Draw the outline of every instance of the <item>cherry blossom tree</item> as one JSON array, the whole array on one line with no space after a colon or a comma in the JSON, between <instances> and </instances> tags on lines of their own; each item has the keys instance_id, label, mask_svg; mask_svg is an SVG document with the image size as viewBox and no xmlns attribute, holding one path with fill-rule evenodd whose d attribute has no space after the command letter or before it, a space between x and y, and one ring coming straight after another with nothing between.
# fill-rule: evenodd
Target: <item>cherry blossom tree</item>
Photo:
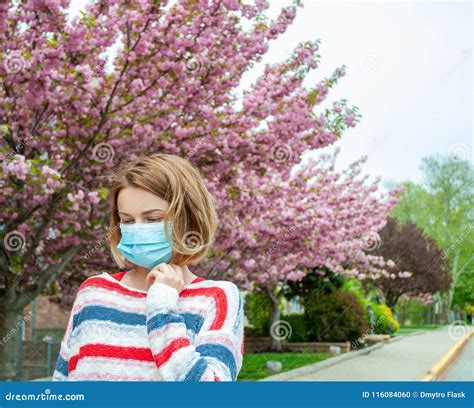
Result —
<instances>
[{"instance_id":1,"label":"cherry blossom tree","mask_svg":"<svg viewBox=\"0 0 474 408\"><path fill-rule=\"evenodd\" d=\"M271 310L273 346L276 350L281 349L281 339L287 329L280 319L279 306L285 282L300 280L310 270L329 270L335 273L364 280L376 280L390 277L393 261L388 266L382 257L370 253L381 244L378 232L384 227L389 212L396 204L399 190L393 190L388 195L378 194L378 179L369 184L367 176L360 176L365 157L355 163L341 174L334 170L334 164L338 151L334 156L324 155L316 159L310 159L287 178L278 173L267 173L263 175L249 175L244 169L232 185L240 192L232 202L235 207L230 221L226 219L215 246L215 256L198 266L213 278L225 277L239 283L241 287L250 290L261 289L267 292L272 302Z\"/></svg>"}]
</instances>

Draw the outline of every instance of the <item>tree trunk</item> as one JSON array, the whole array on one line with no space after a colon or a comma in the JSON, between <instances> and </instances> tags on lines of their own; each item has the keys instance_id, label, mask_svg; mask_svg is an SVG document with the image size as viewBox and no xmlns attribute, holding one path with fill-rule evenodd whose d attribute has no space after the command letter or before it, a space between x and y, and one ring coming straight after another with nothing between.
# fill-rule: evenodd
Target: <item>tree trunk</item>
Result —
<instances>
[{"instance_id":1,"label":"tree trunk","mask_svg":"<svg viewBox=\"0 0 474 408\"><path fill-rule=\"evenodd\" d=\"M458 279L460 274L458 270L458 267L460 255L460 248L458 247L456 251L451 272L451 276L452 280L451 285L448 291L447 308L448 318L448 322L451 322L450 315L449 317L449 312L452 306L452 302L454 295L455 288L459 279Z\"/></svg>"},{"instance_id":2,"label":"tree trunk","mask_svg":"<svg viewBox=\"0 0 474 408\"><path fill-rule=\"evenodd\" d=\"M24 321L23 316L23 310L21 310L10 308L9 309L0 311L0 381L17 380L21 380L20 376L21 352L21 342L22 326Z\"/></svg>"},{"instance_id":3,"label":"tree trunk","mask_svg":"<svg viewBox=\"0 0 474 408\"><path fill-rule=\"evenodd\" d=\"M266 290L271 300L271 304L270 319L271 320L270 333L272 340L271 350L276 351L282 351L282 340L286 338L287 327L281 322L280 317L280 311L279 307L281 298L281 294L277 294L278 292L278 287L274 287Z\"/></svg>"}]
</instances>

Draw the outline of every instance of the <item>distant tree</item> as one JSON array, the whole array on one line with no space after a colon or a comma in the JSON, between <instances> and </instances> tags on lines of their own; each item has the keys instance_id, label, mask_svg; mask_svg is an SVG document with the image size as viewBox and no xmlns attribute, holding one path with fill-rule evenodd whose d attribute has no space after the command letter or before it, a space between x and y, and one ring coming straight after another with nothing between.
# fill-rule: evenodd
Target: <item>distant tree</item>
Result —
<instances>
[{"instance_id":1,"label":"distant tree","mask_svg":"<svg viewBox=\"0 0 474 408\"><path fill-rule=\"evenodd\" d=\"M474 271L470 271L469 273L466 273L461 276L456 286L454 291L453 302L453 307L463 310L467 310L468 307L474 306Z\"/></svg>"},{"instance_id":2,"label":"distant tree","mask_svg":"<svg viewBox=\"0 0 474 408\"><path fill-rule=\"evenodd\" d=\"M389 218L387 224L381 232L380 247L373 252L395 263L388 262L392 267L390 275L371 282L381 290L388 306L393 309L402 295L418 296L448 290L451 282L449 274L449 267L435 241L427 236L413 222L407 222L401 225L397 225L397 221L393 218Z\"/></svg>"},{"instance_id":3,"label":"distant tree","mask_svg":"<svg viewBox=\"0 0 474 408\"><path fill-rule=\"evenodd\" d=\"M445 296L437 295L446 313L453 305L454 292L463 274L468 273L474 269L474 255L472 249L474 245L474 166L468 161L455 157L435 155L423 159L421 168L424 174L424 180L422 184L405 183L406 192L391 214L401 222L412 221L428 235L434 239L443 252L443 258L448 260L451 278L451 285Z\"/></svg>"}]
</instances>

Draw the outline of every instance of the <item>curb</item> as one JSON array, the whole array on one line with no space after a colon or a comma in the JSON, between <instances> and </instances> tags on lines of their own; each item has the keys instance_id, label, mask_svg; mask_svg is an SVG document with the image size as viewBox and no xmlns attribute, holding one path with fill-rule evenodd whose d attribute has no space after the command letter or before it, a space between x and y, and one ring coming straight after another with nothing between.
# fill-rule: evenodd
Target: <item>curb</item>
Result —
<instances>
[{"instance_id":1,"label":"curb","mask_svg":"<svg viewBox=\"0 0 474 408\"><path fill-rule=\"evenodd\" d=\"M296 369L266 377L257 381L287 381L296 377L313 373L334 365L346 360L362 355L368 354L373 351L382 347L386 344L388 344L402 340L407 336L392 337L387 343L378 343L360 350L348 352L338 356L316 363L297 368ZM411 333L410 335L418 334L421 332Z\"/></svg>"},{"instance_id":2,"label":"curb","mask_svg":"<svg viewBox=\"0 0 474 408\"><path fill-rule=\"evenodd\" d=\"M337 364L341 362L355 357L361 355L367 354L379 348L383 347L384 343L379 343L360 350L345 353L341 355L333 357L323 361L301 367L285 372L267 377L257 381L287 381L296 377L313 373L321 370L327 367Z\"/></svg>"},{"instance_id":3,"label":"curb","mask_svg":"<svg viewBox=\"0 0 474 408\"><path fill-rule=\"evenodd\" d=\"M445 370L451 365L453 361L460 353L471 337L474 337L474 330L470 330L465 336L458 341L438 360L434 364L420 379L419 381L429 382L430 381L436 381Z\"/></svg>"}]
</instances>

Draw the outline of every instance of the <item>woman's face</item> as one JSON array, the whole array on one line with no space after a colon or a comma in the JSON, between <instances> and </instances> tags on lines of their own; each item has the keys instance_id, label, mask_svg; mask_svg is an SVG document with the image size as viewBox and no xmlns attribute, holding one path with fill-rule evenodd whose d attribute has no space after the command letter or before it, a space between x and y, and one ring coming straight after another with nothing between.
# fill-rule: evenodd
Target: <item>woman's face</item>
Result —
<instances>
[{"instance_id":1,"label":"woman's face","mask_svg":"<svg viewBox=\"0 0 474 408\"><path fill-rule=\"evenodd\" d=\"M128 186L120 190L117 199L117 204L120 220L120 222L125 224L136 223L146 223L162 221L169 206L168 202L148 191L140 188Z\"/></svg>"}]
</instances>

